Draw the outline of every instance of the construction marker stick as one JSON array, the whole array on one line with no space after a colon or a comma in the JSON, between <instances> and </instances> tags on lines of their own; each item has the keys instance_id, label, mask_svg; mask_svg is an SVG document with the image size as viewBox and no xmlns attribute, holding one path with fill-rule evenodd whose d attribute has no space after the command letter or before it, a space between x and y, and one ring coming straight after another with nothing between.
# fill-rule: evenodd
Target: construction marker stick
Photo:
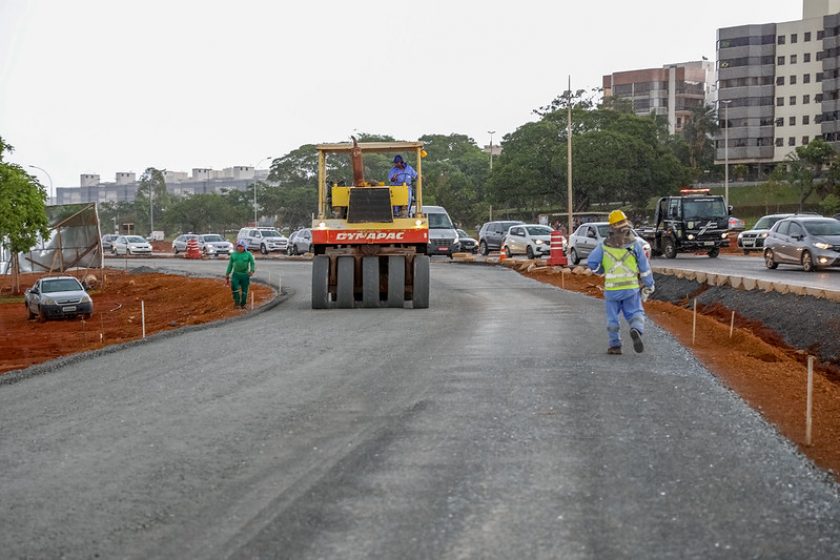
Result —
<instances>
[{"instance_id":1,"label":"construction marker stick","mask_svg":"<svg viewBox=\"0 0 840 560\"><path fill-rule=\"evenodd\" d=\"M733 337L734 329L735 315L735 311L732 311L731 318L730 330L730 334L729 337L731 338Z\"/></svg>"},{"instance_id":2,"label":"construction marker stick","mask_svg":"<svg viewBox=\"0 0 840 560\"><path fill-rule=\"evenodd\" d=\"M145 323L145 311L144 302L145 301L141 300L141 316L142 334L142 338L146 339L145 338L146 336Z\"/></svg>"},{"instance_id":3,"label":"construction marker stick","mask_svg":"<svg viewBox=\"0 0 840 560\"><path fill-rule=\"evenodd\" d=\"M806 410L806 445L810 446L812 443L812 420L813 398L813 378L814 356L808 356L807 367L807 387Z\"/></svg>"},{"instance_id":4,"label":"construction marker stick","mask_svg":"<svg viewBox=\"0 0 840 560\"><path fill-rule=\"evenodd\" d=\"M692 339L692 345L695 345L696 335L697 310L697 301L698 300L694 299L693 308L693 316Z\"/></svg>"}]
</instances>

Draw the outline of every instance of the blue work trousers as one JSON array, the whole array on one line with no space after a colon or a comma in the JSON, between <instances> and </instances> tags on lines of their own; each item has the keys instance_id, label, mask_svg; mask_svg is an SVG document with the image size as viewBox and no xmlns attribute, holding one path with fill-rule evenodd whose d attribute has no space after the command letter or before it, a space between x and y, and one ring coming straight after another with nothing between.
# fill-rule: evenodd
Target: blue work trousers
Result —
<instances>
[{"instance_id":1,"label":"blue work trousers","mask_svg":"<svg viewBox=\"0 0 840 560\"><path fill-rule=\"evenodd\" d=\"M645 317L639 288L631 290L613 290L605 292L605 302L609 347L621 347L620 326L620 317L622 313L631 327L638 330L643 335Z\"/></svg>"}]
</instances>

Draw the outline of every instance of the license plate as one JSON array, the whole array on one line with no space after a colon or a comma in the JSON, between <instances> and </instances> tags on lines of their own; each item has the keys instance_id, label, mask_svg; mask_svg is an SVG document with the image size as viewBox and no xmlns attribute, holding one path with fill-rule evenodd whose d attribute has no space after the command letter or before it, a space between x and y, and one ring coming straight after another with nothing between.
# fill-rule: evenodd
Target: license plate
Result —
<instances>
[{"instance_id":1,"label":"license plate","mask_svg":"<svg viewBox=\"0 0 840 560\"><path fill-rule=\"evenodd\" d=\"M446 247L438 247L438 251L444 252L448 251L448 248Z\"/></svg>"},{"instance_id":2,"label":"license plate","mask_svg":"<svg viewBox=\"0 0 840 560\"><path fill-rule=\"evenodd\" d=\"M704 246L713 246L714 244L714 242L712 241L706 241L705 243L704 241Z\"/></svg>"},{"instance_id":3,"label":"license plate","mask_svg":"<svg viewBox=\"0 0 840 560\"><path fill-rule=\"evenodd\" d=\"M62 307L62 309L63 312L69 312L76 311L77 307L75 306L66 306Z\"/></svg>"}]
</instances>

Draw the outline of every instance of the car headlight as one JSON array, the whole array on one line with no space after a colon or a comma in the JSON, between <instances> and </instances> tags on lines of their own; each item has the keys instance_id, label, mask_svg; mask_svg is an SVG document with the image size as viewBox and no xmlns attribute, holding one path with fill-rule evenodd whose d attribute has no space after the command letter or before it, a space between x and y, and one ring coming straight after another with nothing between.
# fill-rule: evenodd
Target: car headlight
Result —
<instances>
[{"instance_id":1,"label":"car headlight","mask_svg":"<svg viewBox=\"0 0 840 560\"><path fill-rule=\"evenodd\" d=\"M743 236L743 232L742 232L737 235L737 238L739 241L742 240Z\"/></svg>"},{"instance_id":2,"label":"car headlight","mask_svg":"<svg viewBox=\"0 0 840 560\"><path fill-rule=\"evenodd\" d=\"M759 235L760 238L767 238L769 234L768 232L764 232Z\"/></svg>"},{"instance_id":3,"label":"car headlight","mask_svg":"<svg viewBox=\"0 0 840 560\"><path fill-rule=\"evenodd\" d=\"M823 250L831 249L832 245L822 242L818 242L814 243L815 248L816 247Z\"/></svg>"},{"instance_id":4,"label":"car headlight","mask_svg":"<svg viewBox=\"0 0 840 560\"><path fill-rule=\"evenodd\" d=\"M51 305L55 305L57 301L53 298L48 296L42 296L41 298L41 302L42 304Z\"/></svg>"},{"instance_id":5,"label":"car headlight","mask_svg":"<svg viewBox=\"0 0 840 560\"><path fill-rule=\"evenodd\" d=\"M722 239L726 239L728 235L727 233L722 233L721 236Z\"/></svg>"},{"instance_id":6,"label":"car headlight","mask_svg":"<svg viewBox=\"0 0 840 560\"><path fill-rule=\"evenodd\" d=\"M695 238L696 237L692 234L688 234L687 237L688 240L694 240Z\"/></svg>"},{"instance_id":7,"label":"car headlight","mask_svg":"<svg viewBox=\"0 0 840 560\"><path fill-rule=\"evenodd\" d=\"M92 298L86 293L82 295L81 300L82 303L92 303Z\"/></svg>"},{"instance_id":8,"label":"car headlight","mask_svg":"<svg viewBox=\"0 0 840 560\"><path fill-rule=\"evenodd\" d=\"M538 245L542 245L544 243L543 240L538 239L538 240L535 241L535 244Z\"/></svg>"}]
</instances>

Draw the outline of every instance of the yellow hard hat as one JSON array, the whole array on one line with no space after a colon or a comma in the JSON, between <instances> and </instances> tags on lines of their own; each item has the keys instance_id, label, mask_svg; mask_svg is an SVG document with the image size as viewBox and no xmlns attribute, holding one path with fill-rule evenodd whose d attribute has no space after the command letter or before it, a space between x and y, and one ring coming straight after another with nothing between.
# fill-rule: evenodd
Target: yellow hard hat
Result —
<instances>
[{"instance_id":1,"label":"yellow hard hat","mask_svg":"<svg viewBox=\"0 0 840 560\"><path fill-rule=\"evenodd\" d=\"M619 210L614 210L609 214L608 221L609 225L612 226L619 223L627 220L627 218L623 211Z\"/></svg>"}]
</instances>

